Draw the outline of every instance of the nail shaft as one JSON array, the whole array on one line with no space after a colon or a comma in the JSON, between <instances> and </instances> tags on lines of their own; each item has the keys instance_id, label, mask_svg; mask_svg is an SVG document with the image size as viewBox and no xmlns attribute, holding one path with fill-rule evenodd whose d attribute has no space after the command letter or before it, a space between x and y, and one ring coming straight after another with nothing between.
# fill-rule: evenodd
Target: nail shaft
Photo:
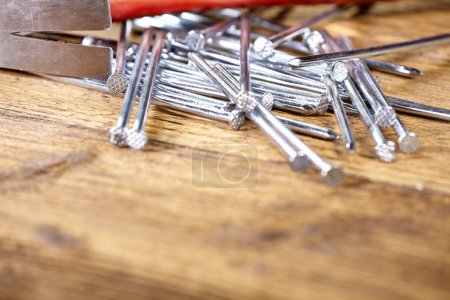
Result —
<instances>
[{"instance_id":1,"label":"nail shaft","mask_svg":"<svg viewBox=\"0 0 450 300\"><path fill-rule=\"evenodd\" d=\"M147 137L144 131L150 102L154 88L156 76L158 71L161 52L164 46L164 39L165 35L161 30L157 34L155 44L152 50L152 54L149 62L145 79L136 115L136 118L133 127L128 134L127 139L127 145L132 148L139 149L143 148L147 142Z\"/></svg>"},{"instance_id":2,"label":"nail shaft","mask_svg":"<svg viewBox=\"0 0 450 300\"><path fill-rule=\"evenodd\" d=\"M125 75L126 59L126 52L128 48L129 44L129 38L131 31L131 26L132 24L130 20L128 20L121 23L121 30L119 38L117 45L116 54L116 68L115 73L109 76L107 80L107 84L110 90L114 94L120 94L125 91L129 83L128 79Z\"/></svg>"},{"instance_id":3,"label":"nail shaft","mask_svg":"<svg viewBox=\"0 0 450 300\"><path fill-rule=\"evenodd\" d=\"M344 51L331 53L308 56L293 59L288 63L292 67L298 67L323 61L333 61L356 58L364 58L388 54L400 51L403 51L419 47L430 46L450 40L450 34L444 34L440 35L412 40L404 42L361 49Z\"/></svg>"},{"instance_id":4,"label":"nail shaft","mask_svg":"<svg viewBox=\"0 0 450 300\"><path fill-rule=\"evenodd\" d=\"M152 37L152 29L150 28L144 32L141 42L136 58L135 65L131 76L130 83L127 88L122 106L118 120L114 128L111 129L109 133L110 135L110 142L118 146L122 147L126 145L127 126L133 105L138 92L140 82L142 73L144 68L145 62L150 45Z\"/></svg>"},{"instance_id":5,"label":"nail shaft","mask_svg":"<svg viewBox=\"0 0 450 300\"><path fill-rule=\"evenodd\" d=\"M250 65L248 57L249 46L250 42L249 38L250 26L250 12L247 11L241 15L240 24L241 31L240 48L240 84L241 92L245 93L250 92Z\"/></svg>"},{"instance_id":6,"label":"nail shaft","mask_svg":"<svg viewBox=\"0 0 450 300\"><path fill-rule=\"evenodd\" d=\"M356 144L346 112L339 94L337 90L336 85L329 76L324 76L324 81L326 84L327 93L331 102L336 119L341 132L342 137L345 147L349 153L354 153L356 149Z\"/></svg>"}]
</instances>

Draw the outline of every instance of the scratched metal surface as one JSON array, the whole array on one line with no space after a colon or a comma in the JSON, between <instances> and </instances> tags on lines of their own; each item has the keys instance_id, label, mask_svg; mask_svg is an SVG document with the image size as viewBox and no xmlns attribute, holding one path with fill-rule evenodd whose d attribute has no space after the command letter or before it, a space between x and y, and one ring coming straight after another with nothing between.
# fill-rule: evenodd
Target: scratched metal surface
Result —
<instances>
[{"instance_id":1,"label":"scratched metal surface","mask_svg":"<svg viewBox=\"0 0 450 300\"><path fill-rule=\"evenodd\" d=\"M111 27L110 9L108 0L51 0L0 0L0 31L14 32L23 31L60 31L83 30L103 30Z\"/></svg>"},{"instance_id":2,"label":"scratched metal surface","mask_svg":"<svg viewBox=\"0 0 450 300\"><path fill-rule=\"evenodd\" d=\"M7 33L0 33L0 53L7 53L7 55L0 55L0 67L5 68L57 75L62 75L72 77L106 78L112 73L112 51L110 48L85 46L74 44L54 42L17 36Z\"/></svg>"},{"instance_id":3,"label":"scratched metal surface","mask_svg":"<svg viewBox=\"0 0 450 300\"><path fill-rule=\"evenodd\" d=\"M81 45L65 44L21 37L10 34L10 32L91 30L103 30L109 28L111 24L108 0L79 0L75 1L67 0L0 0L0 50L3 54L0 58L0 67L5 68L56 75L76 77L106 78L111 72L112 50L105 48L86 47Z\"/></svg>"}]
</instances>

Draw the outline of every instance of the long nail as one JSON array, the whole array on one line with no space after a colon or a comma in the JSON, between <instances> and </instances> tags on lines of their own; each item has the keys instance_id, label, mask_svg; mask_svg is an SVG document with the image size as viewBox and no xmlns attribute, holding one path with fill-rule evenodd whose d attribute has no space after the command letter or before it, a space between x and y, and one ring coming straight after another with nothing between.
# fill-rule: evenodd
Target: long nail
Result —
<instances>
[{"instance_id":1,"label":"long nail","mask_svg":"<svg viewBox=\"0 0 450 300\"><path fill-rule=\"evenodd\" d=\"M282 136L280 134L277 130L262 117L258 114L254 114L250 111L247 111L247 116L270 138L285 155L287 157L290 164L293 169L299 171L303 171L307 168L309 161L307 157ZM189 53L189 57L196 66L210 78L210 80L220 87L222 90L232 102L236 102L237 96L233 87L231 86L217 74L209 64L197 53ZM255 99L254 104L255 108L263 105L259 105Z\"/></svg>"},{"instance_id":2,"label":"long nail","mask_svg":"<svg viewBox=\"0 0 450 300\"><path fill-rule=\"evenodd\" d=\"M348 63L352 66L351 68L356 82L369 104L375 112L374 117L377 124L382 127L387 127L392 126L397 118L397 115L395 111L388 103L381 89L372 75L364 60L356 59ZM328 33L324 33L324 37L327 42L331 44L334 50L352 50L353 45L350 39L342 39L342 44L343 48L340 47Z\"/></svg>"},{"instance_id":3,"label":"long nail","mask_svg":"<svg viewBox=\"0 0 450 300\"><path fill-rule=\"evenodd\" d=\"M394 106L396 110L402 112L418 116L421 116L445 121L450 122L450 110L448 109L441 108L425 105L402 99L388 96L387 98L390 103Z\"/></svg>"},{"instance_id":4,"label":"long nail","mask_svg":"<svg viewBox=\"0 0 450 300\"><path fill-rule=\"evenodd\" d=\"M305 21L295 26L291 27L272 36L268 38L261 37L256 40L253 45L253 50L259 57L264 59L269 57L274 54L274 49L285 42L290 40L304 32L307 28L318 23L337 15L338 14L342 13L347 6L336 6L331 9L319 15Z\"/></svg>"},{"instance_id":5,"label":"long nail","mask_svg":"<svg viewBox=\"0 0 450 300\"><path fill-rule=\"evenodd\" d=\"M250 92L251 87L250 86L250 63L248 58L248 54L250 42L249 33L250 35L250 13L247 11L241 15L240 22L241 33L240 44L240 86L241 92L246 93Z\"/></svg>"},{"instance_id":6,"label":"long nail","mask_svg":"<svg viewBox=\"0 0 450 300\"><path fill-rule=\"evenodd\" d=\"M354 153L356 150L356 144L346 112L339 94L337 90L336 85L333 81L330 76L324 76L324 80L329 98L333 107L333 110L340 129L345 147L349 153Z\"/></svg>"},{"instance_id":7,"label":"long nail","mask_svg":"<svg viewBox=\"0 0 450 300\"><path fill-rule=\"evenodd\" d=\"M392 126L398 138L399 149L403 152L409 154L415 152L420 146L419 140L416 134L410 131L404 126L395 112L388 102L380 88L377 84L363 60L356 60L352 62L355 69L355 77L359 82L361 90L365 96L366 99L372 107L375 112L375 120L377 124L383 127ZM354 47L349 39L343 39L344 50L350 50Z\"/></svg>"},{"instance_id":8,"label":"long nail","mask_svg":"<svg viewBox=\"0 0 450 300\"><path fill-rule=\"evenodd\" d=\"M369 67L370 69L374 69L383 72L400 76L408 78L414 78L423 76L423 74L419 69L407 66L405 66L383 61L371 59L365 59L365 61Z\"/></svg>"},{"instance_id":9,"label":"long nail","mask_svg":"<svg viewBox=\"0 0 450 300\"><path fill-rule=\"evenodd\" d=\"M239 116L239 112L235 109L231 111L234 114L229 116L223 112L228 110L228 105L223 101L171 87L168 87L160 84L154 94L155 99L161 99L167 102L174 104L174 108L178 109L177 105L180 105L179 109L198 115L205 116L205 111L207 112L206 117L212 118L216 120L226 121L230 123L232 129L237 130L243 125L243 119L239 117L244 117L242 114ZM302 122L288 118L277 116L278 119L290 129L297 133L298 133L330 141L335 141L339 139L339 135L331 129L326 128L308 123ZM189 111L183 107L188 104L188 108L197 108L197 110ZM217 117L214 117L214 112L217 112Z\"/></svg>"},{"instance_id":10,"label":"long nail","mask_svg":"<svg viewBox=\"0 0 450 300\"><path fill-rule=\"evenodd\" d=\"M126 139L128 131L127 127L131 112L133 104L137 95L140 81L145 62L152 38L152 29L150 28L144 32L141 42L136 59L135 64L128 87L125 94L124 100L118 120L115 126L109 132L109 139L111 143L116 145L120 147L126 147Z\"/></svg>"},{"instance_id":11,"label":"long nail","mask_svg":"<svg viewBox=\"0 0 450 300\"><path fill-rule=\"evenodd\" d=\"M326 183L333 186L340 185L343 179L343 174L340 168L327 162L323 159L289 130L276 118L262 105L256 105L254 109L246 114L252 121L255 113L257 116L261 115L265 121L270 123L274 127L275 127L280 136L288 140L291 144L295 146L297 150L306 155L313 164L321 173ZM223 79L225 77L230 84L234 86L235 92L239 85L236 79L219 64L215 64L214 69ZM241 91L238 95L234 94L235 99L239 99L240 95L242 97Z\"/></svg>"},{"instance_id":12,"label":"long nail","mask_svg":"<svg viewBox=\"0 0 450 300\"><path fill-rule=\"evenodd\" d=\"M158 71L161 52L164 46L164 40L165 36L164 32L160 31L157 34L155 44L152 50L152 54L148 65L147 72L142 91L136 115L136 118L132 129L128 133L126 140L128 146L135 149L142 149L146 144L148 139L145 131L145 127L150 101L155 83L156 75Z\"/></svg>"},{"instance_id":13,"label":"long nail","mask_svg":"<svg viewBox=\"0 0 450 300\"><path fill-rule=\"evenodd\" d=\"M333 64L324 64L325 68L322 76L322 80L325 84L329 101L331 102L343 139L345 147L349 153L354 153L356 149L356 144L346 112L341 98L336 85L348 79L348 69L344 62L339 61ZM323 53L331 47L331 46L327 40L326 36L318 32L313 32L305 36L305 41L312 53Z\"/></svg>"},{"instance_id":14,"label":"long nail","mask_svg":"<svg viewBox=\"0 0 450 300\"><path fill-rule=\"evenodd\" d=\"M189 31L185 39L186 44L191 51L198 51L204 48L206 44L207 39L212 36L224 31L231 26L236 22L237 22L238 18L231 18L226 20L225 20L207 28L200 30L193 30Z\"/></svg>"},{"instance_id":15,"label":"long nail","mask_svg":"<svg viewBox=\"0 0 450 300\"><path fill-rule=\"evenodd\" d=\"M375 144L375 151L378 156L382 161L387 162L392 162L396 159L395 152L395 145L392 141L387 141L384 136L380 129L373 119L356 87L351 79L344 80L344 85L346 88L355 107L358 111L360 117L372 138Z\"/></svg>"},{"instance_id":16,"label":"long nail","mask_svg":"<svg viewBox=\"0 0 450 300\"><path fill-rule=\"evenodd\" d=\"M299 67L302 65L312 64L324 61L332 61L356 58L364 58L388 54L400 51L403 51L420 47L435 45L435 44L447 42L450 38L450 34L443 34L440 35L398 43L353 50L343 51L331 53L308 56L292 59L288 64L292 67Z\"/></svg>"},{"instance_id":17,"label":"long nail","mask_svg":"<svg viewBox=\"0 0 450 300\"><path fill-rule=\"evenodd\" d=\"M107 80L107 84L109 89L113 94L118 95L124 92L128 86L129 80L125 75L126 59L126 53L128 48L129 40L132 24L131 19L126 21L122 22L120 36L117 44L116 57L116 68L115 73L109 76Z\"/></svg>"}]
</instances>

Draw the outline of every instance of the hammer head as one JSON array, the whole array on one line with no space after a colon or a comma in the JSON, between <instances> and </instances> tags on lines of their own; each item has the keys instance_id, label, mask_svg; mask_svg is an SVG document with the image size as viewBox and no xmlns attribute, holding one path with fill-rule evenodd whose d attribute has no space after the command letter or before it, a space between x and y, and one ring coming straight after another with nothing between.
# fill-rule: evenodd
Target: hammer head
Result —
<instances>
[{"instance_id":1,"label":"hammer head","mask_svg":"<svg viewBox=\"0 0 450 300\"><path fill-rule=\"evenodd\" d=\"M108 48L88 46L68 43L62 43L27 37L16 33L24 32L59 31L104 30L111 26L111 18L108 0L0 0L0 51L2 55L0 59L0 68L6 68L37 73L83 78L105 79L112 73L112 50Z\"/></svg>"}]
</instances>

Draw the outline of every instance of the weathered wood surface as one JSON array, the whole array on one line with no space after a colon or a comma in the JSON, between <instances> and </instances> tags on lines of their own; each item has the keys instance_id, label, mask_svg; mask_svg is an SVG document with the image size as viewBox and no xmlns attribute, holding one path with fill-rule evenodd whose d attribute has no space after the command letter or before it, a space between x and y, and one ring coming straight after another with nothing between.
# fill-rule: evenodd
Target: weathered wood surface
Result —
<instances>
[{"instance_id":1,"label":"weathered wood surface","mask_svg":"<svg viewBox=\"0 0 450 300\"><path fill-rule=\"evenodd\" d=\"M336 189L325 187L316 173L298 174L291 172L281 154L250 123L240 132L230 131L227 125L165 109L153 108L149 116L150 145L142 152L117 149L107 143L106 132L115 122L121 101L117 98L11 71L0 71L0 299L397 299L450 299L450 136L448 123L432 120L403 116L404 123L419 135L423 146L418 153L410 156L400 154L394 165L381 163L371 155L371 142L357 117L350 118L358 139L358 155L344 155L341 145L305 138L308 143L327 159L343 165L347 174L346 185ZM333 34L349 34L360 47L443 33L450 28L449 7L443 1L420 1L379 5L373 14L334 22L326 26ZM394 61L420 68L426 75L412 81L382 74L383 87L388 94L450 109L450 47L436 46L391 56ZM219 159L230 144L256 148L250 162L259 164L259 176L252 176L244 183L251 188L198 188L199 175L195 168L200 163L199 154L204 149L204 169L213 172ZM243 174L246 170L237 158L228 156L222 170L229 176ZM285 16L286 23L292 23L318 10L298 7ZM319 118L297 117L337 129L333 116ZM218 184L217 179L206 178L203 184Z\"/></svg>"}]
</instances>

